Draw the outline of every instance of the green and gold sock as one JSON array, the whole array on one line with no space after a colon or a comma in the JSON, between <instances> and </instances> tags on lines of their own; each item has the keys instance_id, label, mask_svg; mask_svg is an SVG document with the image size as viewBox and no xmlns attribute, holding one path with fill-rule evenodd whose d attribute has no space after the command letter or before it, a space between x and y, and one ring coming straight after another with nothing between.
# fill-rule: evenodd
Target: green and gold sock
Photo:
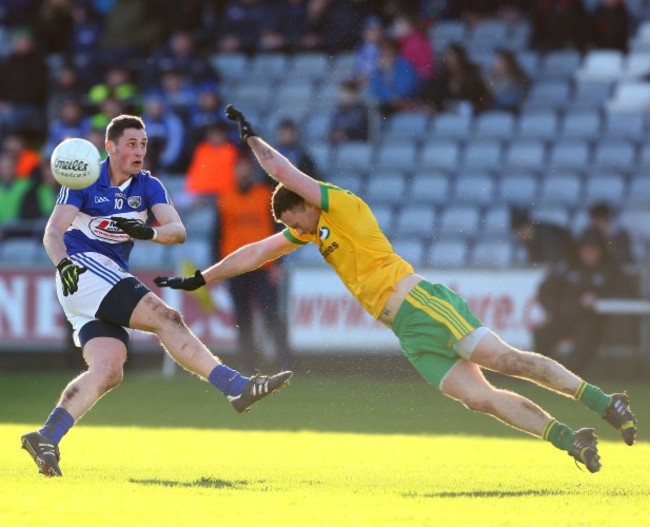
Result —
<instances>
[{"instance_id":1,"label":"green and gold sock","mask_svg":"<svg viewBox=\"0 0 650 527\"><path fill-rule=\"evenodd\" d=\"M575 395L575 399L579 401L602 417L611 403L612 397L604 392L599 388L584 381L582 381Z\"/></svg>"},{"instance_id":2,"label":"green and gold sock","mask_svg":"<svg viewBox=\"0 0 650 527\"><path fill-rule=\"evenodd\" d=\"M565 451L570 452L574 436L574 432L568 426L554 419L550 419L544 428L542 436L543 439L552 443L557 448Z\"/></svg>"}]
</instances>

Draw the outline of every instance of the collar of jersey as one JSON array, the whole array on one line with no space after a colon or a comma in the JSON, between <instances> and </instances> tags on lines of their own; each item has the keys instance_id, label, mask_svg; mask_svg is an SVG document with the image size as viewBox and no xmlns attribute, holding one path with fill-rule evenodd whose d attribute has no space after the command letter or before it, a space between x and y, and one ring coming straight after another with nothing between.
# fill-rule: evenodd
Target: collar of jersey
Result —
<instances>
[{"instance_id":1,"label":"collar of jersey","mask_svg":"<svg viewBox=\"0 0 650 527\"><path fill-rule=\"evenodd\" d=\"M110 183L108 170L110 158L108 155L107 157L101 164L100 168L99 185L103 187L111 187ZM127 182L131 181L131 180L136 178L143 172L138 172L140 173L133 174ZM123 183L120 187L121 187L125 184Z\"/></svg>"}]
</instances>

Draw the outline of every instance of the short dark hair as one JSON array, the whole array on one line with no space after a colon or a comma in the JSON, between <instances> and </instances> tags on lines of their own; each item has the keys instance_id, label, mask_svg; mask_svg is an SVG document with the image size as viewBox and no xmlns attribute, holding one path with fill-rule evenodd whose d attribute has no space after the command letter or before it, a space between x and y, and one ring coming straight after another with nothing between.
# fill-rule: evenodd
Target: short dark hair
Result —
<instances>
[{"instance_id":1,"label":"short dark hair","mask_svg":"<svg viewBox=\"0 0 650 527\"><path fill-rule=\"evenodd\" d=\"M285 187L283 184L278 184L273 193L272 198L272 210L273 216L276 222L281 222L280 218L283 213L296 207L304 207L305 201L303 197Z\"/></svg>"},{"instance_id":2,"label":"short dark hair","mask_svg":"<svg viewBox=\"0 0 650 527\"><path fill-rule=\"evenodd\" d=\"M106 129L106 135L105 137L106 141L116 142L122 135L126 129L133 128L139 130L145 130L145 125L143 121L139 116L123 114L112 119Z\"/></svg>"}]
</instances>

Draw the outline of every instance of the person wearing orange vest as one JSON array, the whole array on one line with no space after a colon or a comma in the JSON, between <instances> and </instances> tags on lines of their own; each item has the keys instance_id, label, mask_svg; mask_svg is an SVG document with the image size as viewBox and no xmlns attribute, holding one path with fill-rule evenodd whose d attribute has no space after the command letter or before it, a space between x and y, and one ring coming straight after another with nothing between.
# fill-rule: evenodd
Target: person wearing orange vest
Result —
<instances>
[{"instance_id":1,"label":"person wearing orange vest","mask_svg":"<svg viewBox=\"0 0 650 527\"><path fill-rule=\"evenodd\" d=\"M279 312L278 292L281 270L277 262L270 262L255 271L232 278L228 281L234 307L234 322L238 330L238 352L244 365L253 371L258 367L259 357L255 343L253 323L256 311L262 315L266 324L272 334L276 357L280 364L286 366L294 362L287 344L285 321ZM217 197L218 225L216 240L216 253L223 257L250 243L260 240L276 232L275 223L269 211L272 189L269 185L261 181L256 181L256 168L250 157L240 156L235 163L235 187Z\"/></svg>"}]
</instances>

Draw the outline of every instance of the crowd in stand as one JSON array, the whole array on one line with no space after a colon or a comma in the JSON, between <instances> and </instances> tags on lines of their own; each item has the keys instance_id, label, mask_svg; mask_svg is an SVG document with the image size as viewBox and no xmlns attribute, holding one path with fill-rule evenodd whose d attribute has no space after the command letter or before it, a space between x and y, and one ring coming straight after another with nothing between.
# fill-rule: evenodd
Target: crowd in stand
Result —
<instances>
[{"instance_id":1,"label":"crowd in stand","mask_svg":"<svg viewBox=\"0 0 650 527\"><path fill-rule=\"evenodd\" d=\"M329 139L333 144L369 138L369 101L374 102L385 115L408 109L432 115L444 110L479 112L493 108L516 112L530 82L512 52L506 49L495 51L493 65L487 73L472 62L462 43L453 43L445 49L434 49L427 31L441 19L458 19L473 27L491 18L532 20L533 31L531 45L543 50L572 46L582 50L596 46L625 49L631 29L630 17L622 0L603 0L590 11L581 0L543 0L539 2L484 0L461 2L438 0L406 1L304 0L5 0L0 7L0 50L0 165L2 172L0 225L8 226L18 219L48 216L56 190L44 160L63 137L85 136L103 150L103 129L109 120L120 113L135 112L144 116L149 138L148 168L157 173L187 173L188 191L218 192L233 185L236 152L232 144L233 130L224 121L220 74L209 61L214 53L325 52L333 56L349 52L355 55L354 76L341 82L339 103L332 111ZM285 120L278 128L278 142L290 158L316 176L317 170L309 156L298 146L299 130L297 123ZM224 174L216 185L205 187L207 170Z\"/></svg>"}]
</instances>

